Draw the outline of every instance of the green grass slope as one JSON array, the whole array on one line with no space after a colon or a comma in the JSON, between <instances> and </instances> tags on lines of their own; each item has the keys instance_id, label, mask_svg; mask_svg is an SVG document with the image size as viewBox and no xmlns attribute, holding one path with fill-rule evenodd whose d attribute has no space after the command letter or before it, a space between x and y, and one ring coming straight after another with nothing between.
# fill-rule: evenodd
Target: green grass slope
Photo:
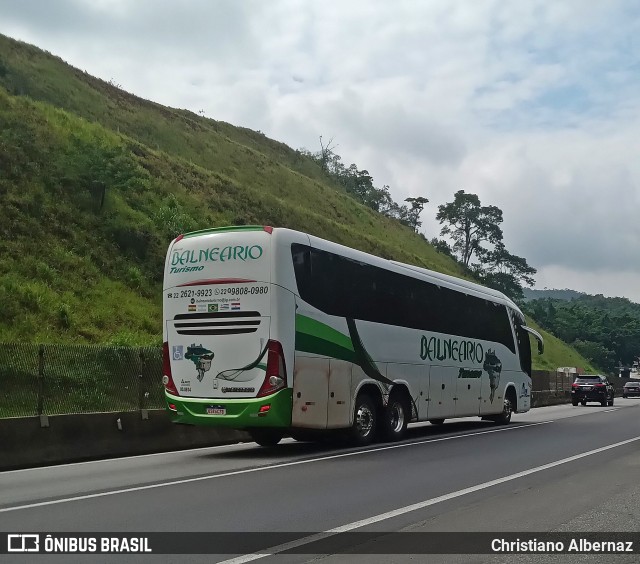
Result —
<instances>
[{"instance_id":1,"label":"green grass slope","mask_svg":"<svg viewBox=\"0 0 640 564\"><path fill-rule=\"evenodd\" d=\"M602 373L574 349L550 333L540 328L536 322L528 318L527 323L541 334L544 340L545 347L543 355L538 355L535 340L531 338L532 352L532 362L534 370L545 370L554 371L559 367L580 367L584 369L585 373Z\"/></svg>"},{"instance_id":2,"label":"green grass slope","mask_svg":"<svg viewBox=\"0 0 640 564\"><path fill-rule=\"evenodd\" d=\"M0 290L0 341L57 342L104 342L128 344L159 344L161 329L161 283L164 255L168 242L180 232L220 225L257 223L298 229L381 256L460 276L461 268L408 228L357 203L325 177L315 163L294 150L259 133L142 100L70 66L58 58L36 48L0 35ZM570 349L560 349L548 362L566 366Z\"/></svg>"}]
</instances>

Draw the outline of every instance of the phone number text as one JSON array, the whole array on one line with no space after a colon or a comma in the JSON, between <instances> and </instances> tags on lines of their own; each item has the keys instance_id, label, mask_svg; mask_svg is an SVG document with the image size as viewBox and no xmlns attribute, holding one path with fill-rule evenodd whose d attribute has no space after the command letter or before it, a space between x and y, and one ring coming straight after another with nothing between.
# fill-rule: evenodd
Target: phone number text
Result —
<instances>
[{"instance_id":1,"label":"phone number text","mask_svg":"<svg viewBox=\"0 0 640 564\"><path fill-rule=\"evenodd\" d=\"M241 287L219 288L204 288L195 290L191 289L187 289L168 293L167 298L197 298L229 295L233 296L248 295L258 295L267 294L269 290L268 286L255 286L251 287Z\"/></svg>"}]
</instances>

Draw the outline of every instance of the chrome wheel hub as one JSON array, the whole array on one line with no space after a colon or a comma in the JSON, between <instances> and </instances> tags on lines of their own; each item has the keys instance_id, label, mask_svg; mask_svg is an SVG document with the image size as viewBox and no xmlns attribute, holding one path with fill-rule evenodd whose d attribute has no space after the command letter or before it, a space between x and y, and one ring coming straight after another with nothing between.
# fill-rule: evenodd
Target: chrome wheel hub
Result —
<instances>
[{"instance_id":1,"label":"chrome wheel hub","mask_svg":"<svg viewBox=\"0 0 640 564\"><path fill-rule=\"evenodd\" d=\"M360 406L356 414L356 425L358 432L360 436L364 437L368 436L371 432L373 427L373 415L371 411L368 406L364 405Z\"/></svg>"},{"instance_id":2,"label":"chrome wheel hub","mask_svg":"<svg viewBox=\"0 0 640 564\"><path fill-rule=\"evenodd\" d=\"M389 421L391 430L395 433L399 432L403 429L405 417L404 410L401 404L395 401L389 408Z\"/></svg>"}]
</instances>

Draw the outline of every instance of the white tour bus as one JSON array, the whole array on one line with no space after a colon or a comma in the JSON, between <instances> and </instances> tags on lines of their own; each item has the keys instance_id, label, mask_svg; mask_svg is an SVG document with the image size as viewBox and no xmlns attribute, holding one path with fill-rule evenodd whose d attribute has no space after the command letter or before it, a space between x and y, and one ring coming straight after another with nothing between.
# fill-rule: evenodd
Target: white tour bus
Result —
<instances>
[{"instance_id":1,"label":"white tour bus","mask_svg":"<svg viewBox=\"0 0 640 564\"><path fill-rule=\"evenodd\" d=\"M508 424L512 413L530 409L531 385L531 352L529 334L534 335L542 352L542 336L525 325L525 318L516 305L501 293L464 280L387 260L290 229L255 226L238 226L206 230L179 236L170 244L165 264L163 299L163 379L168 410L176 423L216 426L247 430L260 445L275 445L286 433L298 439L317 435L321 430L346 429L356 443L366 444L378 437L389 440L402 438L410 421L427 421L438 425L448 418L476 416Z\"/></svg>"}]
</instances>

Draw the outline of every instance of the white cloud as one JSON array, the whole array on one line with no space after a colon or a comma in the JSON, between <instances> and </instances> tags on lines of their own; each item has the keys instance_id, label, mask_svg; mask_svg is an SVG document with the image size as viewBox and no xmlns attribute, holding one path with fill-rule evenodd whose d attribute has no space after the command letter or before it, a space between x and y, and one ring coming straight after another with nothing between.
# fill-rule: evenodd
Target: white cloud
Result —
<instances>
[{"instance_id":1,"label":"white cloud","mask_svg":"<svg viewBox=\"0 0 640 564\"><path fill-rule=\"evenodd\" d=\"M431 200L423 213L423 230L431 238L440 232L434 220L438 205L450 200L459 188L479 195L483 203L503 208L506 246L539 269L539 285L565 287L588 282L591 292L610 290L633 296L640 272L640 228L635 218L640 204L640 165L635 153L640 123L639 56L640 16L635 1L587 2L577 0L504 2L496 0L401 1L392 3L282 0L160 2L112 0L61 0L45 3L34 0L0 4L0 32L29 41L106 80L113 79L129 91L164 104L203 111L210 117L259 130L294 147L319 148L318 136L333 137L344 163L354 162L371 173L377 185L389 184L396 200L423 194ZM610 280L610 272L626 273Z\"/></svg>"}]
</instances>

